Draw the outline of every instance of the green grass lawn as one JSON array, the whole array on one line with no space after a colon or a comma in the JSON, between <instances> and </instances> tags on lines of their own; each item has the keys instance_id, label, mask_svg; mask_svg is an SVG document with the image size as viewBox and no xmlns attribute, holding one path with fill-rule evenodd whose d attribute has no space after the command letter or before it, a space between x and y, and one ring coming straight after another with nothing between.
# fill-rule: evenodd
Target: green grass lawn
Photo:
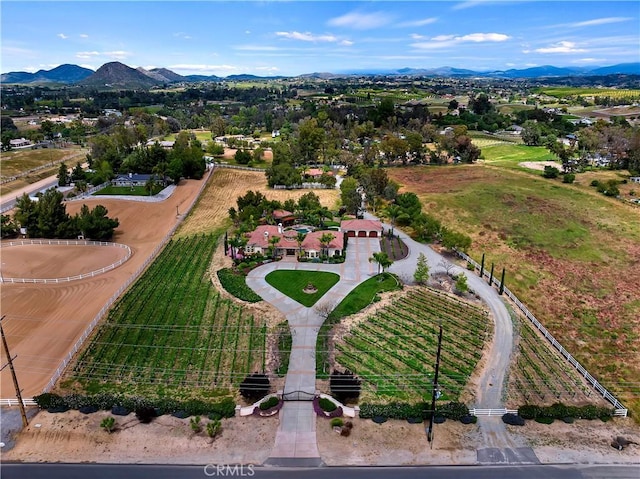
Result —
<instances>
[{"instance_id":1,"label":"green grass lawn","mask_svg":"<svg viewBox=\"0 0 640 479\"><path fill-rule=\"evenodd\" d=\"M337 320L341 318L358 312L370 304L378 293L395 290L399 288L399 283L395 276L389 273L384 273L370 278L359 285L351 291L329 315L329 320Z\"/></svg>"},{"instance_id":2,"label":"green grass lawn","mask_svg":"<svg viewBox=\"0 0 640 479\"><path fill-rule=\"evenodd\" d=\"M513 167L518 168L518 163L528 161L547 161L558 160L555 156L549 152L548 148L513 144L508 144L504 143L492 145L482 147L482 154L486 163L494 164L498 166Z\"/></svg>"},{"instance_id":3,"label":"green grass lawn","mask_svg":"<svg viewBox=\"0 0 640 479\"><path fill-rule=\"evenodd\" d=\"M340 278L338 274L326 272L287 270L279 270L269 273L265 278L268 283L279 291L305 306L310 307L314 305L322 296L338 282ZM313 284L317 290L315 293L306 293L302 290L309 284Z\"/></svg>"},{"instance_id":4,"label":"green grass lawn","mask_svg":"<svg viewBox=\"0 0 640 479\"><path fill-rule=\"evenodd\" d=\"M122 186L122 187L109 185L105 188L94 193L94 195L120 195L143 196L150 196L149 192L144 186L126 187ZM160 185L156 185L153 189L151 196L156 194L160 192L164 187Z\"/></svg>"}]
</instances>

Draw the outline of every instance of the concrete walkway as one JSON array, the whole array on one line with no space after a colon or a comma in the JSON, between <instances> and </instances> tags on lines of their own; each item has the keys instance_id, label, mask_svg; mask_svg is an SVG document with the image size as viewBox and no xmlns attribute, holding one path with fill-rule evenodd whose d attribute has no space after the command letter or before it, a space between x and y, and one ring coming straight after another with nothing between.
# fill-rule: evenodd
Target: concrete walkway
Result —
<instances>
[{"instance_id":1,"label":"concrete walkway","mask_svg":"<svg viewBox=\"0 0 640 479\"><path fill-rule=\"evenodd\" d=\"M310 399L316 394L316 347L317 335L324 320L314 309L305 307L270 286L264 278L271 272L277 270L292 270L333 272L340 275L340 279L316 304L328 302L335 307L356 286L377 273L377 266L367 261L372 254L380 250L378 239L360 238L349 238L346 261L341 264L303 263L286 260L267 264L252 270L247 277L247 285L255 291L266 301L278 308L286 316L292 335L292 348L283 393L291 399ZM316 417L311 401L293 402L285 402L280 412L280 424L276 437L275 445L270 458L266 463L272 465L306 467L321 464L316 442Z\"/></svg>"}]
</instances>

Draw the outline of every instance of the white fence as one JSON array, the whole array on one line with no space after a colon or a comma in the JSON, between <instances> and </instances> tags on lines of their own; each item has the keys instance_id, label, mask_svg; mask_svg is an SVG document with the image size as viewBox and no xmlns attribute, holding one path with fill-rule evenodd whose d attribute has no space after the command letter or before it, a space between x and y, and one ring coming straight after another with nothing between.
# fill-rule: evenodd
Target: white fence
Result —
<instances>
[{"instance_id":1,"label":"white fence","mask_svg":"<svg viewBox=\"0 0 640 479\"><path fill-rule=\"evenodd\" d=\"M16 399L0 399L0 406L18 406L20 402ZM33 399L29 398L25 399L23 398L22 402L24 406L35 406L37 405L35 401Z\"/></svg>"},{"instance_id":2,"label":"white fence","mask_svg":"<svg viewBox=\"0 0 640 479\"><path fill-rule=\"evenodd\" d=\"M67 198L66 197L65 201L69 201L80 200L90 196L94 193L98 191L103 189L111 184L110 181L108 181L101 184L88 189L88 190L75 197Z\"/></svg>"},{"instance_id":3,"label":"white fence","mask_svg":"<svg viewBox=\"0 0 640 479\"><path fill-rule=\"evenodd\" d=\"M8 278L0 275L0 283L27 283L50 284L55 284L79 280L99 275L116 268L121 265L129 259L131 255L131 249L126 245L118 243L89 241L73 240L20 240L3 243L2 248L14 246L35 245L53 245L76 246L105 246L121 248L126 250L125 256L119 260L111 264L100 269L78 275L56 278L46 278L41 279L33 278Z\"/></svg>"},{"instance_id":4,"label":"white fence","mask_svg":"<svg viewBox=\"0 0 640 479\"><path fill-rule=\"evenodd\" d=\"M518 411L504 408L500 409L482 409L476 408L469 410L469 414L475 416L502 416L507 413L514 414L518 414Z\"/></svg>"},{"instance_id":5,"label":"white fence","mask_svg":"<svg viewBox=\"0 0 640 479\"><path fill-rule=\"evenodd\" d=\"M333 188L321 183L315 182L305 182L305 183L287 186L288 185L274 185L273 188L276 189L328 189Z\"/></svg>"},{"instance_id":6,"label":"white fence","mask_svg":"<svg viewBox=\"0 0 640 479\"><path fill-rule=\"evenodd\" d=\"M99 311L78 340L62 361L45 387L43 392L49 392L53 387L73 358L76 353L81 349L85 341L91 334L98 323L109 310L111 306L118 298L134 281L138 279L148 266L155 258L164 247L184 219L193 207L200 195L210 177L211 173L207 177L202 179L202 184L197 194L194 199L174 226L167 234L140 267L116 292L107 302L103 308Z\"/></svg>"},{"instance_id":7,"label":"white fence","mask_svg":"<svg viewBox=\"0 0 640 479\"><path fill-rule=\"evenodd\" d=\"M507 287L503 287L504 294L512 300L521 311L552 345L585 379L602 397L611 403L615 409L614 415L627 417L628 411L619 400L615 397L594 378L548 331L535 317L528 309ZM461 251L455 251L459 256L479 270L481 265ZM500 288L501 284L493 275L490 279L490 284ZM491 276L484 270L482 278Z\"/></svg>"},{"instance_id":8,"label":"white fence","mask_svg":"<svg viewBox=\"0 0 640 479\"><path fill-rule=\"evenodd\" d=\"M262 168L249 167L245 166L233 165L222 163L214 163L214 167L216 168L220 167L221 168L225 168L242 170L251 171L265 172L267 170Z\"/></svg>"}]
</instances>

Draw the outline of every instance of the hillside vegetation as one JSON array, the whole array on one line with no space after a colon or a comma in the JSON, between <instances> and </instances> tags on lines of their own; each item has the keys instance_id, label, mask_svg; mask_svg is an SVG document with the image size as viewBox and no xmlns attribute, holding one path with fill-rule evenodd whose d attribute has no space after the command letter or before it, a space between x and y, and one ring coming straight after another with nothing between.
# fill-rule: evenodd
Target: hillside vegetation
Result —
<instances>
[{"instance_id":1,"label":"hillside vegetation","mask_svg":"<svg viewBox=\"0 0 640 479\"><path fill-rule=\"evenodd\" d=\"M495 263L497 271L506 268L506 283L556 337L593 375L614 392L625 405L640 413L639 389L640 365L637 348L640 328L640 274L640 216L637 209L596 193L580 180L581 185L571 185L501 168L474 166L392 169L389 175L404 187L400 190L417 192L429 213L474 237L470 255L478 259L486 252L486 264Z\"/></svg>"}]
</instances>

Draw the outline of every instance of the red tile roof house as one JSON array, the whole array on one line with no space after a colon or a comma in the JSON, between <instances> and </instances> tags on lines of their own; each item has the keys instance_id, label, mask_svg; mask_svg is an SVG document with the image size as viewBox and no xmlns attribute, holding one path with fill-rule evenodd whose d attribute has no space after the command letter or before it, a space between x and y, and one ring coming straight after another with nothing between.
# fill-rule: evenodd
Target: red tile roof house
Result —
<instances>
[{"instance_id":1,"label":"red tile roof house","mask_svg":"<svg viewBox=\"0 0 640 479\"><path fill-rule=\"evenodd\" d=\"M276 243L276 254L279 256L296 256L299 251L297 240L298 231L292 230L283 231L280 227L272 225L261 225L249 234L248 242L244 248L245 255L260 254L267 254L271 245L268 241L276 235L280 240ZM328 256L338 256L343 255L344 245L344 235L339 232L333 231L314 231L306 234L304 240L301 244L304 258L319 258L322 253L322 247L320 239L324 233L331 233L334 237L328 246Z\"/></svg>"},{"instance_id":2,"label":"red tile roof house","mask_svg":"<svg viewBox=\"0 0 640 479\"><path fill-rule=\"evenodd\" d=\"M294 213L284 210L278 209L280 210L274 210L272 214L273 219L278 223L282 223L283 226L289 226L295 224L296 217Z\"/></svg>"},{"instance_id":3,"label":"red tile roof house","mask_svg":"<svg viewBox=\"0 0 640 479\"><path fill-rule=\"evenodd\" d=\"M340 227L340 231L344 233L349 237L382 237L383 231L382 223L376 220L355 219L351 220L342 220Z\"/></svg>"},{"instance_id":4,"label":"red tile roof house","mask_svg":"<svg viewBox=\"0 0 640 479\"><path fill-rule=\"evenodd\" d=\"M310 168L304 172L304 175L309 177L318 178L324 174L322 173L325 173L322 169L318 168ZM332 171L328 171L326 175L333 176L333 172Z\"/></svg>"}]
</instances>

